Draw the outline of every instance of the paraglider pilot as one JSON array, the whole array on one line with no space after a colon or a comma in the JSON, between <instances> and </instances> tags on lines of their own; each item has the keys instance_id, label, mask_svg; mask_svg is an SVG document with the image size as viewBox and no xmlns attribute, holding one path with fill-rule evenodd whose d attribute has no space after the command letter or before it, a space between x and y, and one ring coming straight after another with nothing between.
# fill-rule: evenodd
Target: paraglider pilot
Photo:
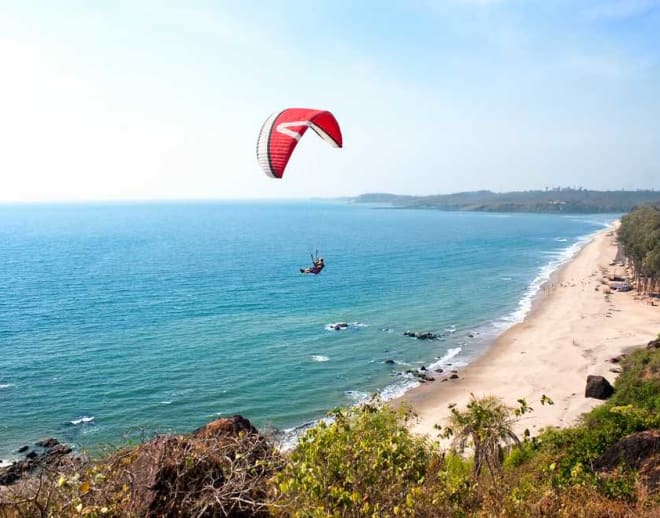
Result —
<instances>
[{"instance_id":1,"label":"paraglider pilot","mask_svg":"<svg viewBox=\"0 0 660 518\"><path fill-rule=\"evenodd\" d=\"M302 273L308 274L313 274L315 275L321 272L325 266L324 261L322 257L318 257L317 259L312 258L312 267L305 268L301 268L300 271Z\"/></svg>"}]
</instances>

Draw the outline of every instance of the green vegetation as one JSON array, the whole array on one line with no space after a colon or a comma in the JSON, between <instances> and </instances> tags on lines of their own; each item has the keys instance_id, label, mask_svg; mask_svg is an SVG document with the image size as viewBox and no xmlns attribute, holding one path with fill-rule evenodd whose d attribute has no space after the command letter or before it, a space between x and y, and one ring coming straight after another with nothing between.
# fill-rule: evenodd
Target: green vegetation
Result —
<instances>
[{"instance_id":1,"label":"green vegetation","mask_svg":"<svg viewBox=\"0 0 660 518\"><path fill-rule=\"evenodd\" d=\"M631 191L595 191L578 188L565 188L557 187L550 189L518 192L496 193L489 191L464 192L444 195L412 196L389 194L364 194L351 200L356 203L375 203L386 204L399 208L425 208L452 211L521 212L548 213L622 213L630 211L637 206L645 204L660 203L660 192L647 190Z\"/></svg>"},{"instance_id":2,"label":"green vegetation","mask_svg":"<svg viewBox=\"0 0 660 518\"><path fill-rule=\"evenodd\" d=\"M660 280L660 205L639 208L624 216L618 233L620 242L623 246L624 253L632 265L635 283L640 291L657 291Z\"/></svg>"},{"instance_id":3,"label":"green vegetation","mask_svg":"<svg viewBox=\"0 0 660 518\"><path fill-rule=\"evenodd\" d=\"M467 446L473 447L473 474L477 479L485 465L492 477L500 473L501 462L503 453L503 447L514 445L520 446L520 441L512 429L515 422L514 413L497 398L490 396L478 399L472 394L466 409L462 411L452 407L451 423L443 435L448 438L454 436L453 447L457 447L462 454ZM519 410L518 416L524 411ZM527 409L526 402L523 408Z\"/></svg>"},{"instance_id":4,"label":"green vegetation","mask_svg":"<svg viewBox=\"0 0 660 518\"><path fill-rule=\"evenodd\" d=\"M115 452L102 462L61 466L11 494L0 493L0 516L267 516L290 517L378 517L603 516L614 517L657 516L660 500L657 475L660 456L655 445L660 438L660 349L648 348L631 353L622 362L623 371L615 383L615 396L584 416L577 426L560 430L546 430L536 437L517 438L510 429L518 417L533 410L521 399L518 408L508 408L495 398L473 398L465 409L454 409L450 425L442 434L454 439L454 447L469 447L467 454L441 448L439 443L410 434L408 423L414 418L409 409L384 406L375 401L359 407L334 411L327 421L308 431L293 450L279 455L262 436L241 432L234 436L201 434L182 437L163 436L137 447ZM545 395L540 403L552 404Z\"/></svg>"},{"instance_id":5,"label":"green vegetation","mask_svg":"<svg viewBox=\"0 0 660 518\"><path fill-rule=\"evenodd\" d=\"M466 487L462 475L455 477L455 472L463 469L463 462L456 459L451 468L443 460L440 452L424 439L412 435L406 425L412 414L406 409L395 410L372 403L358 408L336 411L330 424L321 424L307 433L290 456L290 461L275 479L278 491L276 502L280 505L281 515L298 517L425 516L432 508L442 509L450 516L453 505L460 500L457 494ZM455 488L441 483L441 476L446 480L459 478ZM447 492L442 499L437 497L443 490Z\"/></svg>"}]
</instances>

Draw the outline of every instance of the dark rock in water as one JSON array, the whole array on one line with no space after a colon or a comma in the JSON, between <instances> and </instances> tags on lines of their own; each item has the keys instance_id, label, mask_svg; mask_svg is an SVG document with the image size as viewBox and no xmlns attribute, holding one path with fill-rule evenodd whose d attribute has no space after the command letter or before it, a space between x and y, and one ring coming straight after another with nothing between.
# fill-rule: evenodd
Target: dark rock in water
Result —
<instances>
[{"instance_id":1,"label":"dark rock in water","mask_svg":"<svg viewBox=\"0 0 660 518\"><path fill-rule=\"evenodd\" d=\"M440 381L443 382L447 382L448 380L448 378L444 378Z\"/></svg>"},{"instance_id":2,"label":"dark rock in water","mask_svg":"<svg viewBox=\"0 0 660 518\"><path fill-rule=\"evenodd\" d=\"M421 371L425 371L428 369L424 366L421 366L419 370Z\"/></svg>"},{"instance_id":3,"label":"dark rock in water","mask_svg":"<svg viewBox=\"0 0 660 518\"><path fill-rule=\"evenodd\" d=\"M334 323L328 324L328 329L338 330L347 329L349 326L349 324L345 322L336 322L338 323Z\"/></svg>"},{"instance_id":4,"label":"dark rock in water","mask_svg":"<svg viewBox=\"0 0 660 518\"><path fill-rule=\"evenodd\" d=\"M607 379L601 376L589 375L587 378L587 382L585 392L585 397L588 397L603 400L607 399L614 393L614 389Z\"/></svg>"},{"instance_id":5,"label":"dark rock in water","mask_svg":"<svg viewBox=\"0 0 660 518\"><path fill-rule=\"evenodd\" d=\"M468 336L470 338L474 338L474 334L473 333L469 333Z\"/></svg>"},{"instance_id":6,"label":"dark rock in water","mask_svg":"<svg viewBox=\"0 0 660 518\"><path fill-rule=\"evenodd\" d=\"M437 368L439 369L435 369L435 372L440 373L444 372L442 368Z\"/></svg>"},{"instance_id":7,"label":"dark rock in water","mask_svg":"<svg viewBox=\"0 0 660 518\"><path fill-rule=\"evenodd\" d=\"M458 371L456 370L452 370L449 372L454 373L458 373Z\"/></svg>"},{"instance_id":8,"label":"dark rock in water","mask_svg":"<svg viewBox=\"0 0 660 518\"><path fill-rule=\"evenodd\" d=\"M594 463L594 470L607 472L615 469L621 465L628 469L637 470L639 479L650 495L660 491L660 430L649 430L628 435L606 449L603 453Z\"/></svg>"},{"instance_id":9,"label":"dark rock in water","mask_svg":"<svg viewBox=\"0 0 660 518\"><path fill-rule=\"evenodd\" d=\"M458 374L455 373L450 375L449 379L457 379L459 378Z\"/></svg>"},{"instance_id":10,"label":"dark rock in water","mask_svg":"<svg viewBox=\"0 0 660 518\"><path fill-rule=\"evenodd\" d=\"M405 331L402 335L422 340L436 339L437 337L438 336L431 332L417 332Z\"/></svg>"},{"instance_id":11,"label":"dark rock in water","mask_svg":"<svg viewBox=\"0 0 660 518\"><path fill-rule=\"evenodd\" d=\"M67 465L71 465L79 461L70 455L72 451L71 447L60 443L54 439L49 439L46 441L39 441L38 445L45 444L53 446L39 446L44 451L31 451L27 453L25 459L18 461L7 467L0 469L0 486L13 484L22 479L27 479L44 469L57 469L62 466Z\"/></svg>"},{"instance_id":12,"label":"dark rock in water","mask_svg":"<svg viewBox=\"0 0 660 518\"><path fill-rule=\"evenodd\" d=\"M387 359L383 362L386 364L395 364L395 361L391 359Z\"/></svg>"},{"instance_id":13,"label":"dark rock in water","mask_svg":"<svg viewBox=\"0 0 660 518\"><path fill-rule=\"evenodd\" d=\"M29 448L29 446L25 445L23 446L17 450L18 453L22 453L26 452Z\"/></svg>"},{"instance_id":14,"label":"dark rock in water","mask_svg":"<svg viewBox=\"0 0 660 518\"><path fill-rule=\"evenodd\" d=\"M44 440L43 440L36 443L35 444L40 447L46 448L50 448L60 443L59 442L59 441L53 438L49 438Z\"/></svg>"}]
</instances>

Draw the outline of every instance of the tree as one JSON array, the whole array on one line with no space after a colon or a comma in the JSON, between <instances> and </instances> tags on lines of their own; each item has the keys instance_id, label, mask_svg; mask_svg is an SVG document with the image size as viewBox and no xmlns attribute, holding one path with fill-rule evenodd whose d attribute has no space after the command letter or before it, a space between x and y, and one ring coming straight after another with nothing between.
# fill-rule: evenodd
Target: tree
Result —
<instances>
[{"instance_id":1,"label":"tree","mask_svg":"<svg viewBox=\"0 0 660 518\"><path fill-rule=\"evenodd\" d=\"M462 451L467 447L472 447L474 451L474 460L473 475L477 478L485 465L492 477L501 472L502 454L502 447L520 446L521 442L512 429L519 416L532 410L523 400L518 400L521 404L520 408L514 409L506 406L498 397L488 396L478 399L471 393L471 399L465 410L458 410L452 407L452 414L450 418L450 427L445 429L445 437L453 436L453 446Z\"/></svg>"}]
</instances>

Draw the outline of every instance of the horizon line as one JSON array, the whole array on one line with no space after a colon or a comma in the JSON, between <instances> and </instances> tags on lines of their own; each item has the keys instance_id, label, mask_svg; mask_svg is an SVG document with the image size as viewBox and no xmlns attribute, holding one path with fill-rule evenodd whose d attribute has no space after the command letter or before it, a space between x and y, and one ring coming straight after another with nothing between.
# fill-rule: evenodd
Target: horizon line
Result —
<instances>
[{"instance_id":1,"label":"horizon line","mask_svg":"<svg viewBox=\"0 0 660 518\"><path fill-rule=\"evenodd\" d=\"M379 191L365 192L354 195L321 196L289 197L234 197L230 198L214 197L206 198L202 197L196 198L116 198L60 199L10 200L0 200L0 206L17 205L64 205L87 204L114 204L155 203L203 203L226 202L252 202L265 201L270 202L279 201L283 202L337 200L358 198L365 195L386 195L406 197L419 197L446 196L469 193L488 192L495 194L503 194L533 192L561 192L565 191L588 192L660 192L657 188L613 189L597 189L565 187L553 187L553 188L498 191L487 189L468 190L445 193L419 194L402 194Z\"/></svg>"}]
</instances>

